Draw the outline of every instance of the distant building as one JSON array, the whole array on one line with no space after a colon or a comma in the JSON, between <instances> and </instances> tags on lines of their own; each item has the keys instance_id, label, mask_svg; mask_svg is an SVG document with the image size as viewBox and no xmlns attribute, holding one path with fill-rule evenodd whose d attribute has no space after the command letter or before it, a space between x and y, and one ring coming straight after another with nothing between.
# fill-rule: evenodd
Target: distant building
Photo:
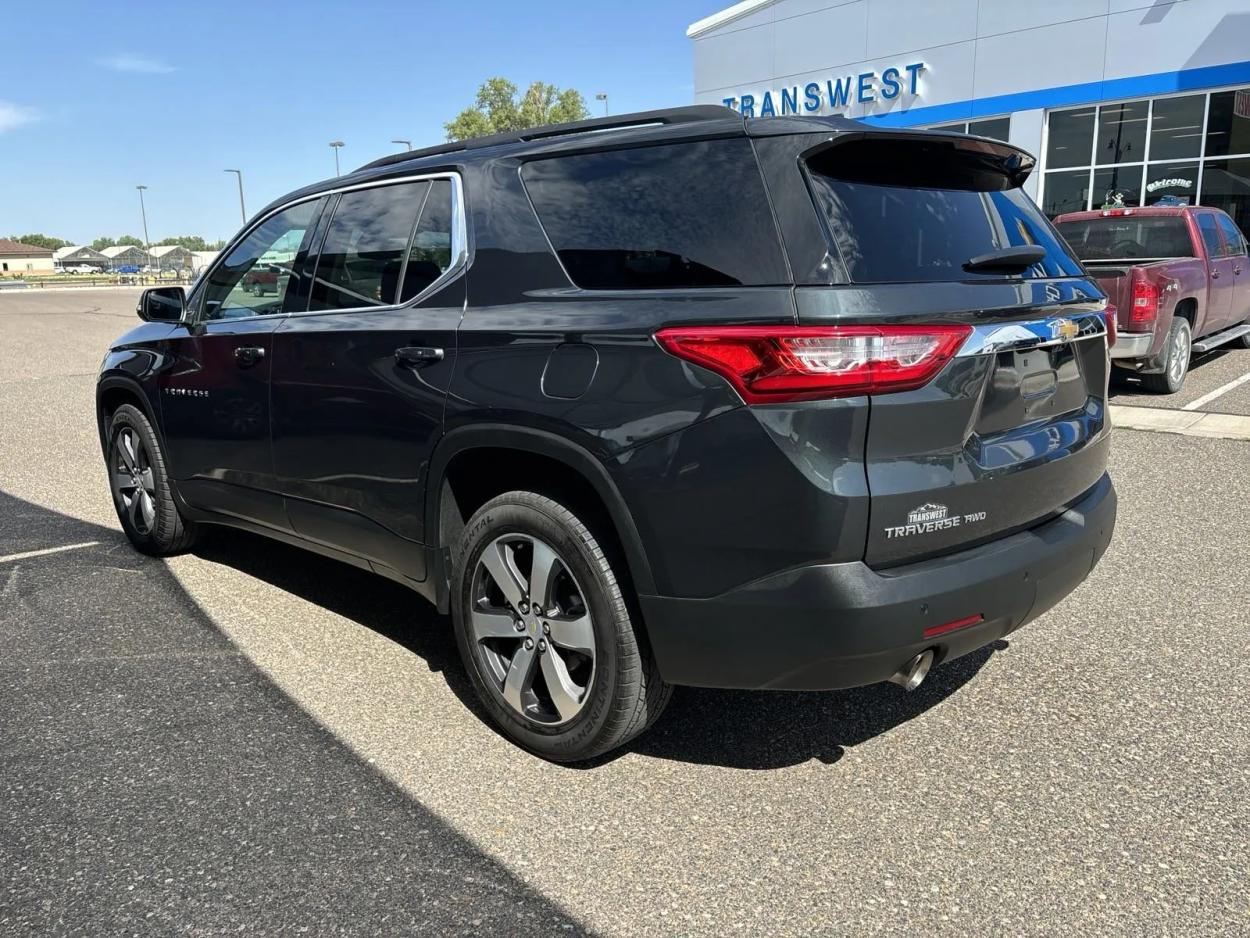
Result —
<instances>
[{"instance_id":1,"label":"distant building","mask_svg":"<svg viewBox=\"0 0 1250 938\"><path fill-rule=\"evenodd\" d=\"M0 276L10 277L24 275L28 273L49 273L54 271L53 250L37 246L0 238Z\"/></svg>"},{"instance_id":2,"label":"distant building","mask_svg":"<svg viewBox=\"0 0 1250 938\"><path fill-rule=\"evenodd\" d=\"M192 270L197 275L213 263L219 253L218 251L193 251Z\"/></svg>"},{"instance_id":3,"label":"distant building","mask_svg":"<svg viewBox=\"0 0 1250 938\"><path fill-rule=\"evenodd\" d=\"M111 267L126 266L130 265L143 266L149 263L148 253L141 247L130 245L116 245L102 249L101 253L106 260L107 265Z\"/></svg>"},{"instance_id":4,"label":"distant building","mask_svg":"<svg viewBox=\"0 0 1250 938\"><path fill-rule=\"evenodd\" d=\"M53 251L53 259L56 267L63 267L84 264L103 268L108 265L108 260L102 253L88 246L65 246Z\"/></svg>"},{"instance_id":5,"label":"distant building","mask_svg":"<svg viewBox=\"0 0 1250 938\"><path fill-rule=\"evenodd\" d=\"M164 245L152 247L150 251L153 265L162 270L191 270L193 266L193 252L179 245Z\"/></svg>"}]
</instances>

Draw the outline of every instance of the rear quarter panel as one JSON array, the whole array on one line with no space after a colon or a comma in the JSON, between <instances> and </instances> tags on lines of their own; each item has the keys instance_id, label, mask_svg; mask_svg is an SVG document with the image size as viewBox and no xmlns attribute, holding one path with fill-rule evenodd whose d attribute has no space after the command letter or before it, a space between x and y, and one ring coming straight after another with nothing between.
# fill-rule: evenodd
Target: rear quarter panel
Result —
<instances>
[{"instance_id":1,"label":"rear quarter panel","mask_svg":"<svg viewBox=\"0 0 1250 938\"><path fill-rule=\"evenodd\" d=\"M1143 331L1131 325L1133 271L1142 270L1146 277L1161 287L1160 307L1153 331L1154 335L1150 351L1151 356L1160 355L1177 308L1182 300L1191 300L1195 306L1194 337L1207 331L1207 295L1206 262L1200 259L1192 258L1135 266L1122 265L1102 271L1096 265L1091 268L1091 276L1118 310L1117 323L1121 331L1128 333Z\"/></svg>"}]
</instances>

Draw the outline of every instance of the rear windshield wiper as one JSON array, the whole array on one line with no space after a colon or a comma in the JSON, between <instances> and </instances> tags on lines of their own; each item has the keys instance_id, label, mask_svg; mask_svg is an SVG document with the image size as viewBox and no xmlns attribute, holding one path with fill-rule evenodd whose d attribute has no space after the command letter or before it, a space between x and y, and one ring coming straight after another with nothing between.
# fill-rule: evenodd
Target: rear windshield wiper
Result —
<instances>
[{"instance_id":1,"label":"rear windshield wiper","mask_svg":"<svg viewBox=\"0 0 1250 938\"><path fill-rule=\"evenodd\" d=\"M1004 270L1023 270L1043 260L1047 253L1045 247L1038 245L1021 245L1001 249L973 257L962 265L964 270L970 272Z\"/></svg>"}]
</instances>

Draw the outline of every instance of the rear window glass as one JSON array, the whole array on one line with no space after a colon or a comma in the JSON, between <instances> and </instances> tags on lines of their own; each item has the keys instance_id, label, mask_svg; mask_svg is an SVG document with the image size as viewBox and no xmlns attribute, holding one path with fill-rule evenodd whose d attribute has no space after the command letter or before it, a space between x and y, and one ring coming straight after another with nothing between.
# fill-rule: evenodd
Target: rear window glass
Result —
<instances>
[{"instance_id":1,"label":"rear window glass","mask_svg":"<svg viewBox=\"0 0 1250 938\"><path fill-rule=\"evenodd\" d=\"M1002 153L962 150L938 143L883 140L860 146L853 142L833 147L807 161L814 196L852 282L869 283L944 281L1081 276L1082 270L1036 205L1005 173ZM974 258L1026 244L1045 248L1045 257L1022 271L969 271L963 265Z\"/></svg>"},{"instance_id":2,"label":"rear window glass","mask_svg":"<svg viewBox=\"0 0 1250 938\"><path fill-rule=\"evenodd\" d=\"M1217 223L1224 236L1225 246L1225 253L1232 256L1243 255L1247 254L1245 240L1240 230L1228 216L1223 214L1215 214Z\"/></svg>"},{"instance_id":3,"label":"rear window glass","mask_svg":"<svg viewBox=\"0 0 1250 938\"><path fill-rule=\"evenodd\" d=\"M1173 258L1193 256L1190 234L1184 218L1179 216L1111 216L1061 222L1057 227L1077 256L1083 260L1117 260L1147 258Z\"/></svg>"},{"instance_id":4,"label":"rear window glass","mask_svg":"<svg viewBox=\"0 0 1250 938\"><path fill-rule=\"evenodd\" d=\"M362 308L395 304L405 255L412 232L429 186L425 181L344 192L341 196L320 253L313 284L309 309L315 311Z\"/></svg>"},{"instance_id":5,"label":"rear window glass","mask_svg":"<svg viewBox=\"0 0 1250 938\"><path fill-rule=\"evenodd\" d=\"M547 235L574 283L586 289L624 290L780 284L788 279L757 164L749 140L733 139L624 150L535 161L525 165L521 176Z\"/></svg>"},{"instance_id":6,"label":"rear window glass","mask_svg":"<svg viewBox=\"0 0 1250 938\"><path fill-rule=\"evenodd\" d=\"M1223 248L1214 214L1208 212L1204 212L1197 215L1197 222L1206 252L1208 257L1219 257L1223 252Z\"/></svg>"}]
</instances>

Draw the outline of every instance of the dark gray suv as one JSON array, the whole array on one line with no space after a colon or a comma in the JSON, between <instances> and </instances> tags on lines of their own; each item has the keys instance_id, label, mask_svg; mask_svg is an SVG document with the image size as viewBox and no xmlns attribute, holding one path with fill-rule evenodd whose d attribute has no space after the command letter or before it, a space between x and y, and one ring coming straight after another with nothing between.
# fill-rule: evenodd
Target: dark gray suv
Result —
<instances>
[{"instance_id":1,"label":"dark gray suv","mask_svg":"<svg viewBox=\"0 0 1250 938\"><path fill-rule=\"evenodd\" d=\"M1008 144L947 133L882 130L844 119L744 119L728 109L699 107L580 122L400 154L281 198L253 219L186 296L178 287L146 291L138 311L145 322L118 340L105 358L98 386L99 427L118 515L136 548L157 555L188 549L203 524L235 525L331 556L406 584L451 615L466 669L492 721L513 740L552 760L582 760L621 745L658 717L672 685L819 690L889 680L914 688L932 667L1002 637L1054 605L1087 576L1112 537L1116 500L1107 472L1108 324L1104 297L1021 188L1034 160ZM274 272L275 295L250 289L256 271Z\"/></svg>"}]
</instances>

